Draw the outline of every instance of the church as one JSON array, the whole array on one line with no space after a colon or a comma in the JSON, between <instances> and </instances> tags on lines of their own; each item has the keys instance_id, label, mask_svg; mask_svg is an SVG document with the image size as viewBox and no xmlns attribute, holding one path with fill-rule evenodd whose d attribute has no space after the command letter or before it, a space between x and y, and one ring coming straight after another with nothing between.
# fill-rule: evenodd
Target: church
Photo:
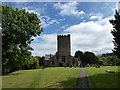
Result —
<instances>
[{"instance_id":1,"label":"church","mask_svg":"<svg viewBox=\"0 0 120 90\"><path fill-rule=\"evenodd\" d=\"M45 62L46 66L57 67L70 67L75 66L73 67L80 66L80 59L76 58L72 56L71 55L71 47L70 34L67 35L57 35L57 53L56 51L55 55L49 54L51 55L46 55L45 58Z\"/></svg>"}]
</instances>

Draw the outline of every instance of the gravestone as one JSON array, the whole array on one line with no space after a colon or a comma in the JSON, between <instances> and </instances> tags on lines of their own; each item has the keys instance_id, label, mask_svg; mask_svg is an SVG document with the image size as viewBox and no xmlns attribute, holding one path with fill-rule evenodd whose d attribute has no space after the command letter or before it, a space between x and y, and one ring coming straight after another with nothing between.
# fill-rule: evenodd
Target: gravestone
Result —
<instances>
[{"instance_id":1,"label":"gravestone","mask_svg":"<svg viewBox=\"0 0 120 90\"><path fill-rule=\"evenodd\" d=\"M114 71L110 70L106 70L106 72L111 73L116 73Z\"/></svg>"}]
</instances>

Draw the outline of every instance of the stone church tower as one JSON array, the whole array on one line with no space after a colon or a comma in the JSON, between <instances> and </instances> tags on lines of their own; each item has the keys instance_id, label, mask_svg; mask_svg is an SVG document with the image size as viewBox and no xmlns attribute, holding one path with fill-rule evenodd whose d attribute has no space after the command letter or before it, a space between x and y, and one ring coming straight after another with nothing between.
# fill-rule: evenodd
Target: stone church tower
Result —
<instances>
[{"instance_id":1,"label":"stone church tower","mask_svg":"<svg viewBox=\"0 0 120 90\"><path fill-rule=\"evenodd\" d=\"M70 38L70 34L67 35L58 35L57 38L57 51L55 55L51 57L50 57L49 61L49 65L47 66L65 66L63 67L70 66L77 66L77 60L79 60L71 56L71 45Z\"/></svg>"},{"instance_id":2,"label":"stone church tower","mask_svg":"<svg viewBox=\"0 0 120 90\"><path fill-rule=\"evenodd\" d=\"M57 51L62 54L64 53L65 54L71 54L71 50L70 39L70 34L66 35L58 35L57 38L58 43L57 44Z\"/></svg>"}]
</instances>

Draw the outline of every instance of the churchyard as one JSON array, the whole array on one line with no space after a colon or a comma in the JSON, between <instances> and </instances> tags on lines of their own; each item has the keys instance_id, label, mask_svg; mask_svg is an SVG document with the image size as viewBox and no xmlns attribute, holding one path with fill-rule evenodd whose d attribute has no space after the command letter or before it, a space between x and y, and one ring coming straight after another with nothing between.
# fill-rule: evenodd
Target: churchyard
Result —
<instances>
[{"instance_id":1,"label":"churchyard","mask_svg":"<svg viewBox=\"0 0 120 90\"><path fill-rule=\"evenodd\" d=\"M118 82L120 75L120 70L119 69L120 67L114 66L108 66L104 67L97 68L91 67L87 67L86 70L87 75L88 79L89 87L92 88L118 88L119 84L118 86ZM115 72L112 73L106 72L106 70L110 70Z\"/></svg>"},{"instance_id":2,"label":"churchyard","mask_svg":"<svg viewBox=\"0 0 120 90\"><path fill-rule=\"evenodd\" d=\"M79 74L80 68L70 68L58 67L54 68L56 67L52 68L39 69L31 70L23 70L17 71L7 75L3 76L3 88L56 88L65 87L69 88L71 87L75 87L76 83L76 80Z\"/></svg>"},{"instance_id":3,"label":"churchyard","mask_svg":"<svg viewBox=\"0 0 120 90\"><path fill-rule=\"evenodd\" d=\"M73 68L65 67L67 68L61 67L51 67L42 69L26 70L21 70L14 72L11 73L7 75L2 76L3 84L2 82L2 87L5 88L74 88L76 87L76 83L80 73L80 69L82 69L77 67L78 68L71 67ZM118 73L120 73L119 68L120 67L114 66L105 66L103 67L98 68L92 67L86 67L86 72L89 85L89 88L118 88ZM107 70L111 70L115 72L116 73L109 73L105 71Z\"/></svg>"},{"instance_id":4,"label":"churchyard","mask_svg":"<svg viewBox=\"0 0 120 90\"><path fill-rule=\"evenodd\" d=\"M2 81L2 88L17 88L15 89L24 88L57 88L77 88L79 89L84 88L88 89L99 88L115 88L113 89L119 88L119 82L120 72L119 68L120 62L120 31L120 9L118 6L118 10L115 11L114 19L112 19L113 13L109 16L107 12L105 16L104 14L107 11L113 10L117 6L114 4L115 7L108 8L105 3L92 3L82 4L76 2L64 3L52 3L49 4L45 3L36 3L30 2L32 3L20 4L22 6L16 7L14 3L5 3L0 6L2 13L2 24L0 24L0 28L2 31L2 45L0 50L2 50L2 64L1 62L2 70ZM66 15L73 15L65 17L67 16L59 15L61 14L57 9L58 7L61 11L61 7L63 9L64 7L68 7L64 10L60 12L66 11L70 11ZM101 16L91 15L90 17L90 13L95 12L95 14L100 13L101 7L103 7L106 6L106 11L104 7L101 12ZM48 12L50 13L45 13L42 17L41 10L43 6L48 8L42 11ZM82 11L84 17L80 18L76 18ZM81 5L85 6L84 10L80 9L82 8L76 5L81 6ZM96 12L96 10L91 10L91 8L97 8L99 12ZM110 23L112 24L113 28L108 28ZM24 9L32 6L31 10ZM50 12L50 8L52 11L56 11L56 13ZM112 41L114 44L114 48L110 46L112 46ZM49 24L51 27L44 27ZM109 36L110 32L114 37ZM57 45L57 51L54 50ZM91 6L86 8L86 5ZM70 12L71 9L74 14ZM98 16L101 18L97 20ZM64 34L70 33L68 35L64 35ZM73 55L71 51L75 52ZM91 7L95 5L97 7ZM57 32L53 31L57 29ZM54 54L50 54L52 51ZM112 4L107 4L110 6ZM58 35L62 33L63 35ZM120 1L118 5L120 5ZM39 9L41 5L41 9ZM63 20L60 18L64 18ZM73 43L71 46L71 42ZM74 17L72 16L77 15ZM47 25L41 25L46 24Z\"/></svg>"}]
</instances>

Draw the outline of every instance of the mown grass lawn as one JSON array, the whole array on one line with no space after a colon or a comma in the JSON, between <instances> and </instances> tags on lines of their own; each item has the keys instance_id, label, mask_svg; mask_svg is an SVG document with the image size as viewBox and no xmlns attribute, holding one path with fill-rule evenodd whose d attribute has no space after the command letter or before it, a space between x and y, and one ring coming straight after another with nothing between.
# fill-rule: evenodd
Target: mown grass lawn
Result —
<instances>
[{"instance_id":1,"label":"mown grass lawn","mask_svg":"<svg viewBox=\"0 0 120 90\"><path fill-rule=\"evenodd\" d=\"M118 88L119 87L119 83L118 79L119 81L118 77L120 77L120 72L118 68L120 67L114 66L107 66L105 67L96 68L94 67L87 67L86 70L87 75L89 84L90 89L91 88ZM112 70L116 73L109 73L105 71L108 70Z\"/></svg>"},{"instance_id":2,"label":"mown grass lawn","mask_svg":"<svg viewBox=\"0 0 120 90\"><path fill-rule=\"evenodd\" d=\"M60 88L58 87L62 88L65 88L76 87L76 81L79 75L80 69L81 68L69 68L59 67L56 67L52 68L39 69L31 70L22 70L14 72L4 76L2 76L2 82L3 80L2 87L5 88Z\"/></svg>"}]
</instances>

